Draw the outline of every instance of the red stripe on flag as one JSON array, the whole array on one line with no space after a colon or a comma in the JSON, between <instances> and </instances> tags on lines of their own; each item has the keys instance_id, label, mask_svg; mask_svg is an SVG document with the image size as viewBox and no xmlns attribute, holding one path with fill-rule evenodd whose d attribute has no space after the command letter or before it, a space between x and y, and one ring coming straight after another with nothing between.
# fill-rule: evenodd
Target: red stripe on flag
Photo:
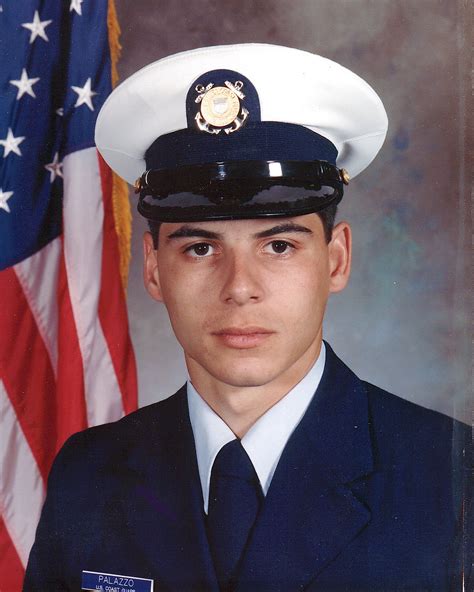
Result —
<instances>
[{"instance_id":1,"label":"red stripe on flag","mask_svg":"<svg viewBox=\"0 0 474 592\"><path fill-rule=\"evenodd\" d=\"M0 306L0 325L2 329L0 336L0 358L1 376L20 424L42 476L46 480L49 469L56 453L55 408L55 379L49 356L39 331L35 320L13 268L0 272L0 293L2 297L2 306Z\"/></svg>"},{"instance_id":2,"label":"red stripe on flag","mask_svg":"<svg viewBox=\"0 0 474 592\"><path fill-rule=\"evenodd\" d=\"M87 415L85 399L85 392L83 363L68 286L67 272L64 257L63 249L60 260L58 283L58 301L59 313L58 336L57 409L58 432L57 451L70 435L87 427Z\"/></svg>"},{"instance_id":3,"label":"red stripe on flag","mask_svg":"<svg viewBox=\"0 0 474 592\"><path fill-rule=\"evenodd\" d=\"M128 321L124 294L120 276L118 238L115 227L112 199L113 176L110 169L98 153L103 196L104 218L103 230L104 234L102 258L102 283L99 304L99 317L110 354L121 392L125 414L137 409L137 377L135 359L128 329Z\"/></svg>"},{"instance_id":4,"label":"red stripe on flag","mask_svg":"<svg viewBox=\"0 0 474 592\"><path fill-rule=\"evenodd\" d=\"M4 522L0 516L0 572L1 576L0 587L0 592L20 592L22 588L24 573L24 569L6 528Z\"/></svg>"}]
</instances>

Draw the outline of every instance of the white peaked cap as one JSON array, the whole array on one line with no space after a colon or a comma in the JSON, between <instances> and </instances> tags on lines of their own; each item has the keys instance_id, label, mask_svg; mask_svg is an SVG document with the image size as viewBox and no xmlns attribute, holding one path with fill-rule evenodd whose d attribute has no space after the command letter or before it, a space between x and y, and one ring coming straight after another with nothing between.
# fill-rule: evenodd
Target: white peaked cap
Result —
<instances>
[{"instance_id":1,"label":"white peaked cap","mask_svg":"<svg viewBox=\"0 0 474 592\"><path fill-rule=\"evenodd\" d=\"M111 168L131 184L146 170L145 152L161 136L188 128L186 105L188 92L197 79L206 72L217 70L230 70L240 73L252 82L258 96L262 122L283 122L305 127L330 141L337 150L336 166L347 170L350 176L354 177L367 167L377 154L384 141L388 125L387 116L382 102L370 85L353 72L331 60L302 50L273 45L253 43L210 47L182 52L157 61L141 69L117 87L104 104L97 119L95 139L99 151Z\"/></svg>"}]
</instances>

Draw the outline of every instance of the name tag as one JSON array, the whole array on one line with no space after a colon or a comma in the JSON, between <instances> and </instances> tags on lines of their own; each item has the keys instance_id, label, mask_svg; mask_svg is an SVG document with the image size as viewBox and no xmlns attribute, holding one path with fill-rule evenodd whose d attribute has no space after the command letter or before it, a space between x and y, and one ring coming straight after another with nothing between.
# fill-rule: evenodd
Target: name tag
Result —
<instances>
[{"instance_id":1,"label":"name tag","mask_svg":"<svg viewBox=\"0 0 474 592\"><path fill-rule=\"evenodd\" d=\"M138 577L89 571L82 571L82 590L89 590L107 592L153 592L153 580Z\"/></svg>"}]
</instances>

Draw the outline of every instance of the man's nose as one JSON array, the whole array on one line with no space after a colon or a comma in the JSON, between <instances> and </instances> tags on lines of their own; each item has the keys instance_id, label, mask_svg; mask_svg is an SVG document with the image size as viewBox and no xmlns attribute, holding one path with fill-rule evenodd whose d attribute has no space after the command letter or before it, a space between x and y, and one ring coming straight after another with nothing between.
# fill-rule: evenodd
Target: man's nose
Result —
<instances>
[{"instance_id":1,"label":"man's nose","mask_svg":"<svg viewBox=\"0 0 474 592\"><path fill-rule=\"evenodd\" d=\"M246 254L235 251L228 254L223 264L223 276L224 280L221 295L223 301L229 303L234 303L238 305L242 305L251 302L259 302L263 297L264 291L258 265L259 264Z\"/></svg>"}]
</instances>

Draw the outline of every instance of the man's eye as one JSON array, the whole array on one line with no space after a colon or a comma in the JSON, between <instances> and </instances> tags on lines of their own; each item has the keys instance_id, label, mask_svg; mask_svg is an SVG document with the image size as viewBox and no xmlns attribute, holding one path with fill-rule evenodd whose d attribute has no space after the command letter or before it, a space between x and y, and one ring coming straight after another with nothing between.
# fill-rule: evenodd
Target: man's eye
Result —
<instances>
[{"instance_id":1,"label":"man's eye","mask_svg":"<svg viewBox=\"0 0 474 592\"><path fill-rule=\"evenodd\" d=\"M208 243L200 243L194 244L187 248L185 252L196 258L200 257L204 257L213 254L213 246Z\"/></svg>"},{"instance_id":2,"label":"man's eye","mask_svg":"<svg viewBox=\"0 0 474 592\"><path fill-rule=\"evenodd\" d=\"M289 252L294 246L286 241L282 240L274 240L269 243L265 248L266 251L270 250L271 253L276 254L283 254Z\"/></svg>"}]
</instances>

